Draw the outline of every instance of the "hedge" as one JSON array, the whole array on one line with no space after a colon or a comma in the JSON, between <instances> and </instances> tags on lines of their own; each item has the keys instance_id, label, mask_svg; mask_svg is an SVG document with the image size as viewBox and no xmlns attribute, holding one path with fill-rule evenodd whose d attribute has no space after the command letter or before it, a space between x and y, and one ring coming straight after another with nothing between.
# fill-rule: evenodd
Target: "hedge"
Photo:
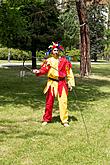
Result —
<instances>
[{"instance_id":1,"label":"hedge","mask_svg":"<svg viewBox=\"0 0 110 165\"><path fill-rule=\"evenodd\" d=\"M11 49L4 47L6 48L0 48L0 60L8 60L8 58L10 55L10 60L21 60L26 59L27 60L32 59L31 51L27 51L29 52L17 49L9 48ZM45 56L45 52L41 51L37 52L39 51L36 51L36 57L39 59L43 58ZM8 55L9 53L9 56Z\"/></svg>"}]
</instances>

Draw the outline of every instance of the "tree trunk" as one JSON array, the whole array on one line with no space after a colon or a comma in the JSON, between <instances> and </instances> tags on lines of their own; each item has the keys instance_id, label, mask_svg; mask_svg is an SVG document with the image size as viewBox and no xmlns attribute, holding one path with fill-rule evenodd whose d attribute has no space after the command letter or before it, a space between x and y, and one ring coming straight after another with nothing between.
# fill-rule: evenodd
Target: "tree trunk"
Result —
<instances>
[{"instance_id":1,"label":"tree trunk","mask_svg":"<svg viewBox=\"0 0 110 165\"><path fill-rule=\"evenodd\" d=\"M36 50L32 50L32 69L36 69Z\"/></svg>"},{"instance_id":2,"label":"tree trunk","mask_svg":"<svg viewBox=\"0 0 110 165\"><path fill-rule=\"evenodd\" d=\"M80 50L81 52L80 61L81 59L80 64L80 73L81 77L88 76L89 76L90 72L91 72L91 68L90 53L90 45L89 30L87 18L86 5L84 1L85 0L76 0L76 6L78 14L80 26Z\"/></svg>"},{"instance_id":3,"label":"tree trunk","mask_svg":"<svg viewBox=\"0 0 110 165\"><path fill-rule=\"evenodd\" d=\"M36 69L36 41L33 37L32 42L32 69Z\"/></svg>"}]
</instances>

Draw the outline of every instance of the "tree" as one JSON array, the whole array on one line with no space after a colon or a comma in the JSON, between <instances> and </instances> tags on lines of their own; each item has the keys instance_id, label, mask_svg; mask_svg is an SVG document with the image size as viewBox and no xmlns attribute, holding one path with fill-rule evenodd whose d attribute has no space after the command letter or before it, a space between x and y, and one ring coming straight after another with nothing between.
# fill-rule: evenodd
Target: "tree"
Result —
<instances>
[{"instance_id":1,"label":"tree","mask_svg":"<svg viewBox=\"0 0 110 165\"><path fill-rule=\"evenodd\" d=\"M86 4L84 0L76 0L76 5L79 19L80 27L80 35L81 41L80 46L81 54L80 71L81 77L86 76L88 76L90 74L91 70L90 55L90 46L89 31L88 21L86 8Z\"/></svg>"},{"instance_id":2,"label":"tree","mask_svg":"<svg viewBox=\"0 0 110 165\"><path fill-rule=\"evenodd\" d=\"M99 4L95 2L89 7L88 13L88 17L90 30L90 39L91 45L90 45L91 58L95 60L93 61L97 61L97 55L102 53L102 54L104 53L105 43L105 26L104 24L106 19L105 12L106 14L106 10L105 6Z\"/></svg>"},{"instance_id":3,"label":"tree","mask_svg":"<svg viewBox=\"0 0 110 165\"><path fill-rule=\"evenodd\" d=\"M74 2L68 2L67 5L64 6L63 4L60 12L60 20L62 25L64 29L64 36L62 41L65 48L68 48L70 50L73 48L79 48L79 26L77 13L76 8L76 6Z\"/></svg>"},{"instance_id":4,"label":"tree","mask_svg":"<svg viewBox=\"0 0 110 165\"><path fill-rule=\"evenodd\" d=\"M109 61L110 59L110 1L108 1L107 8L108 15L108 19L106 23L105 37L106 38L105 41L105 46L104 55L105 55L107 60Z\"/></svg>"},{"instance_id":5,"label":"tree","mask_svg":"<svg viewBox=\"0 0 110 165\"><path fill-rule=\"evenodd\" d=\"M32 0L24 1L26 0L17 1L13 0L14 3L10 3L12 2L11 0L7 2L9 3L4 3L2 4L2 8L0 8L0 41L4 46L22 49L23 50L31 50L32 54L32 67L35 68L36 66L36 50L45 50L52 40L54 41L60 39L63 33L63 31L60 25L58 15L59 17L59 13L54 0L45 0L39 1L41 0L36 0L30 1Z\"/></svg>"}]
</instances>

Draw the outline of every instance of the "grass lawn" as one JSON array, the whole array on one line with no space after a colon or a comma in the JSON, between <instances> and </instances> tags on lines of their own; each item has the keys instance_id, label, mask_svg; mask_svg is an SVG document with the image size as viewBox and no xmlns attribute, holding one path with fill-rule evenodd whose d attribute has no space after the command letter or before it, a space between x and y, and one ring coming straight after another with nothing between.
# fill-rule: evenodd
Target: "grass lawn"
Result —
<instances>
[{"instance_id":1,"label":"grass lawn","mask_svg":"<svg viewBox=\"0 0 110 165\"><path fill-rule=\"evenodd\" d=\"M75 75L76 83L75 92L76 90L77 98L73 92L69 92L68 103L70 127L65 129L60 123L57 98L55 101L53 112L53 122L44 127L41 126L41 118L44 111L45 103L45 97L43 93L43 89L46 83L46 77L44 76L36 78L33 74L26 75L23 79L19 77L20 68L8 68L6 69L0 68L0 155L1 159L0 161L0 165L110 165L110 64L104 65L92 65L92 73L90 78L85 78L81 79L78 74L78 65L73 66ZM85 127L82 116L85 122L89 138L87 138Z\"/></svg>"}]
</instances>

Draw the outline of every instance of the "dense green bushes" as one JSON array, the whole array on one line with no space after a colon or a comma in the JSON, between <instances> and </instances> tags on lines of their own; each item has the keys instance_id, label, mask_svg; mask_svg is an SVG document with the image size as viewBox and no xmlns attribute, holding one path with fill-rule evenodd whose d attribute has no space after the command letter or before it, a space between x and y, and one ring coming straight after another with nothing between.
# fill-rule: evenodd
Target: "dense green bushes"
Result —
<instances>
[{"instance_id":1,"label":"dense green bushes","mask_svg":"<svg viewBox=\"0 0 110 165\"><path fill-rule=\"evenodd\" d=\"M12 49L14 48L9 49L5 47L6 48L0 48L0 59L3 60L8 60L10 58L12 60L24 60L22 59L30 60L32 58L31 53L30 51L27 52L22 50L16 49ZM45 54L43 51L38 51L40 52L36 52L36 57L39 59L43 58Z\"/></svg>"},{"instance_id":2,"label":"dense green bushes","mask_svg":"<svg viewBox=\"0 0 110 165\"><path fill-rule=\"evenodd\" d=\"M29 51L27 52L22 50L16 49L12 49L14 48L9 49L5 47L6 48L0 48L0 59L3 60L8 60L10 57L10 60L23 60L23 59L27 60L31 60L32 58L31 52ZM66 56L68 56L70 60L75 61L79 61L80 59L80 53L79 49L77 49L73 48L75 49L66 52ZM39 60L43 58L44 58L45 54L45 52L43 51L36 51L36 56L38 60Z\"/></svg>"},{"instance_id":3,"label":"dense green bushes","mask_svg":"<svg viewBox=\"0 0 110 165\"><path fill-rule=\"evenodd\" d=\"M66 55L69 56L71 61L80 61L80 50L75 48L71 50L66 52Z\"/></svg>"},{"instance_id":4,"label":"dense green bushes","mask_svg":"<svg viewBox=\"0 0 110 165\"><path fill-rule=\"evenodd\" d=\"M31 59L31 52L27 52L22 50L16 49L14 49L10 48L12 49L4 48L0 48L0 59L5 60L7 60L9 58L12 60L23 60L24 58L29 59Z\"/></svg>"},{"instance_id":5,"label":"dense green bushes","mask_svg":"<svg viewBox=\"0 0 110 165\"><path fill-rule=\"evenodd\" d=\"M8 49L6 48L0 48L0 59L3 60L8 59Z\"/></svg>"},{"instance_id":6,"label":"dense green bushes","mask_svg":"<svg viewBox=\"0 0 110 165\"><path fill-rule=\"evenodd\" d=\"M108 46L106 46L105 49L104 53L104 57L108 62L110 59L110 45Z\"/></svg>"}]
</instances>

